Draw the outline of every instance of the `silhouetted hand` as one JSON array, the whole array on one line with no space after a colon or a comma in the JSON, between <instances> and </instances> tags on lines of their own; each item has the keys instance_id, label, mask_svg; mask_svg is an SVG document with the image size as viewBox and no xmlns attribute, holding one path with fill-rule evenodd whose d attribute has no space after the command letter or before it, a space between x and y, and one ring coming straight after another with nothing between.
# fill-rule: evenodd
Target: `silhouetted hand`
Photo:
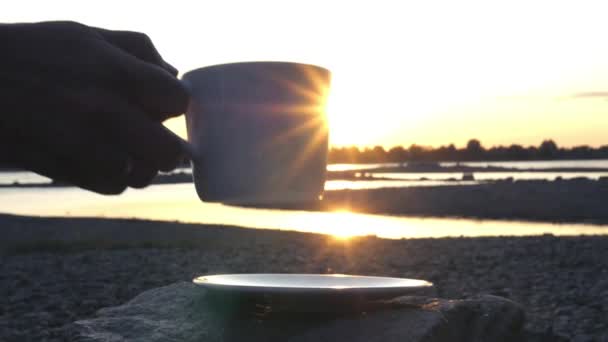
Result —
<instances>
[{"instance_id":1,"label":"silhouetted hand","mask_svg":"<svg viewBox=\"0 0 608 342\"><path fill-rule=\"evenodd\" d=\"M177 71L163 60L148 37L142 33L103 30L72 22L47 22L31 24L0 24L0 158L54 179L72 183L83 188L106 194L120 193L128 186L139 188L148 185L159 170L166 171L174 169L182 156L181 140L160 123L167 118L185 112L188 101L187 92L176 78Z\"/></svg>"}]
</instances>

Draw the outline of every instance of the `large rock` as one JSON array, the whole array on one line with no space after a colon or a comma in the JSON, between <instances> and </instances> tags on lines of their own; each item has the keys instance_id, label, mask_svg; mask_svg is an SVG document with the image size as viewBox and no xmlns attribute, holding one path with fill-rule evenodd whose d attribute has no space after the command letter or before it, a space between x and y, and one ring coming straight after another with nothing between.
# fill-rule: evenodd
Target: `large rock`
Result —
<instances>
[{"instance_id":1,"label":"large rock","mask_svg":"<svg viewBox=\"0 0 608 342\"><path fill-rule=\"evenodd\" d=\"M450 300L420 297L400 297L389 301L375 302L368 305L363 312L355 314L334 314L325 316L316 314L236 314L230 310L218 306L207 291L191 283L182 282L144 292L124 305L100 310L95 318L75 322L66 328L67 338L76 341L225 341L370 341L521 341L525 313L518 304L500 297L484 296L463 300Z\"/></svg>"}]
</instances>

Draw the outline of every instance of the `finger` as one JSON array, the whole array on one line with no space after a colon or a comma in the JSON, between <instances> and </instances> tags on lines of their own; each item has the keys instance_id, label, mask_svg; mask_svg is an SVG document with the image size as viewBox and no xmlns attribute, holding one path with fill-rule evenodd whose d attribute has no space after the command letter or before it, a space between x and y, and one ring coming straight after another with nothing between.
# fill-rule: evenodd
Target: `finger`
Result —
<instances>
[{"instance_id":1,"label":"finger","mask_svg":"<svg viewBox=\"0 0 608 342\"><path fill-rule=\"evenodd\" d=\"M147 167L166 172L175 169L183 158L184 154L181 139L160 123L154 122L143 114L133 110L120 116L118 120L120 123L116 129L117 139L130 155L135 159L141 161L142 165L148 165Z\"/></svg>"},{"instance_id":2,"label":"finger","mask_svg":"<svg viewBox=\"0 0 608 342\"><path fill-rule=\"evenodd\" d=\"M149 183L151 173L157 170L169 171L176 167L183 155L181 140L161 124L151 119L138 107L131 104L117 94L103 89L87 89L73 90L67 93L58 87L39 94L33 111L41 111L21 133L24 138L19 138L24 144L21 150L25 152L20 165L51 178L69 182L83 188L104 194L119 194L130 184L141 187ZM131 167L131 176L128 167L128 160L135 161L135 167Z\"/></svg>"},{"instance_id":3,"label":"finger","mask_svg":"<svg viewBox=\"0 0 608 342\"><path fill-rule=\"evenodd\" d=\"M129 98L107 89L97 88L99 89L81 89L73 92L69 100L74 106L76 113L63 120L65 122L61 127L68 132L58 132L53 135L59 136L64 135L71 136L74 131L87 133L82 139L87 139L88 135L98 136L103 143L125 152L133 162L132 166L146 165L146 168L152 168L163 171L169 171L175 168L181 161L185 154L183 140L172 132L161 123L152 119L138 106L130 102ZM74 126L71 128L64 128L70 124Z\"/></svg>"},{"instance_id":4,"label":"finger","mask_svg":"<svg viewBox=\"0 0 608 342\"><path fill-rule=\"evenodd\" d=\"M62 99L61 94L52 90L48 93L38 96L39 103L31 109L38 112L39 120L31 121L28 129L20 132L21 149L20 164L29 169L56 180L67 182L83 188L104 194L117 194L123 192L127 185L127 168L128 154L114 143L104 130L99 127L91 117L91 113L86 111L81 107L75 106L75 102L68 102L66 106L58 106L51 101Z\"/></svg>"},{"instance_id":5,"label":"finger","mask_svg":"<svg viewBox=\"0 0 608 342\"><path fill-rule=\"evenodd\" d=\"M112 56L119 70L117 74L115 84L130 96L131 102L136 104L146 112L149 117L157 121L163 121L170 117L184 113L187 108L189 100L189 95L187 90L181 82L167 71L156 65L145 62L117 48L109 48L108 51Z\"/></svg>"},{"instance_id":6,"label":"finger","mask_svg":"<svg viewBox=\"0 0 608 342\"><path fill-rule=\"evenodd\" d=\"M27 157L22 158L20 165L28 169L57 181L67 182L76 186L102 194L120 194L127 188L126 155L111 150L102 145L86 144L79 143L80 149L68 150L63 146L59 149L52 144L42 145L30 145L27 149Z\"/></svg>"},{"instance_id":7,"label":"finger","mask_svg":"<svg viewBox=\"0 0 608 342\"><path fill-rule=\"evenodd\" d=\"M120 146L134 160L134 167L148 169L141 172L147 174L151 169L165 171L173 170L184 157L183 141L161 123L153 120L140 109L114 94L106 94L96 100L102 100L104 108L96 109L101 112L99 125L107 134L107 139L111 139L114 146Z\"/></svg>"},{"instance_id":8,"label":"finger","mask_svg":"<svg viewBox=\"0 0 608 342\"><path fill-rule=\"evenodd\" d=\"M163 59L149 37L144 33L128 31L119 31L96 28L95 29L100 33L104 39L128 53L146 62L154 64L162 68L174 76L178 75L178 70L166 62Z\"/></svg>"},{"instance_id":9,"label":"finger","mask_svg":"<svg viewBox=\"0 0 608 342\"><path fill-rule=\"evenodd\" d=\"M144 162L131 160L132 164L131 169L128 175L127 183L130 187L137 188L143 188L149 185L157 174L158 170L154 167Z\"/></svg>"},{"instance_id":10,"label":"finger","mask_svg":"<svg viewBox=\"0 0 608 342\"><path fill-rule=\"evenodd\" d=\"M89 151L97 156L96 157L87 159L87 163L83 163L79 160L72 157L66 163L74 170L71 175L71 179L74 184L82 188L103 194L120 194L128 187L128 164L129 160L127 154L114 148L96 147ZM81 157L86 159L86 156Z\"/></svg>"}]
</instances>

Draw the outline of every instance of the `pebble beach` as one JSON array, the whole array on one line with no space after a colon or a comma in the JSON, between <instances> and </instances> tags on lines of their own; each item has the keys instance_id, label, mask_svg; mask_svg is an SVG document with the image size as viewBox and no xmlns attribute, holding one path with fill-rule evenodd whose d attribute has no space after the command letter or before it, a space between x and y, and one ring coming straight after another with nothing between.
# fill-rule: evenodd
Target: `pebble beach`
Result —
<instances>
[{"instance_id":1,"label":"pebble beach","mask_svg":"<svg viewBox=\"0 0 608 342\"><path fill-rule=\"evenodd\" d=\"M66 339L63 327L75 320L92 317L98 309L123 303L145 290L196 277L204 274L274 272L301 273L337 273L415 278L430 280L435 284L437 296L445 298L464 298L477 294L494 294L515 300L524 306L527 314L526 328L530 331L574 341L608 341L608 322L604 313L608 311L608 236L557 237L550 235L523 237L453 238L387 240L374 237L342 239L316 234L154 221L62 218L40 218L0 215L0 225L4 238L0 243L0 341L61 341Z\"/></svg>"}]
</instances>

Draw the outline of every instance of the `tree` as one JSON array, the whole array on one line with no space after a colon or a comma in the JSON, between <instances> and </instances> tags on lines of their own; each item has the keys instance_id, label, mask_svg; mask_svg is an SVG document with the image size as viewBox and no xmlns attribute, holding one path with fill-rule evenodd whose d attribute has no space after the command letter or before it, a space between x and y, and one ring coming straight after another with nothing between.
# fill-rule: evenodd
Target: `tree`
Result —
<instances>
[{"instance_id":1,"label":"tree","mask_svg":"<svg viewBox=\"0 0 608 342\"><path fill-rule=\"evenodd\" d=\"M361 162L361 154L359 150L356 146L352 146L347 149L347 154L348 162L351 163L357 163Z\"/></svg>"},{"instance_id":2,"label":"tree","mask_svg":"<svg viewBox=\"0 0 608 342\"><path fill-rule=\"evenodd\" d=\"M484 151L485 151L481 144L481 142L477 139L470 139L467 144L466 149L467 157L471 159L482 159L483 157Z\"/></svg>"},{"instance_id":3,"label":"tree","mask_svg":"<svg viewBox=\"0 0 608 342\"><path fill-rule=\"evenodd\" d=\"M422 160L424 156L424 148L418 145L414 144L412 144L409 148L409 153L411 160Z\"/></svg>"},{"instance_id":4,"label":"tree","mask_svg":"<svg viewBox=\"0 0 608 342\"><path fill-rule=\"evenodd\" d=\"M522 146L518 144L511 144L507 149L507 151L508 159L513 160L526 160L531 158L528 154L526 149Z\"/></svg>"},{"instance_id":5,"label":"tree","mask_svg":"<svg viewBox=\"0 0 608 342\"><path fill-rule=\"evenodd\" d=\"M557 145L554 141L550 139L545 139L541 144L538 151L539 151L539 155L541 158L545 158L549 159L554 158L557 156L559 149Z\"/></svg>"},{"instance_id":6,"label":"tree","mask_svg":"<svg viewBox=\"0 0 608 342\"><path fill-rule=\"evenodd\" d=\"M467 143L466 149L470 152L478 152L482 150L483 149L481 144L479 140L477 139L470 139Z\"/></svg>"},{"instance_id":7,"label":"tree","mask_svg":"<svg viewBox=\"0 0 608 342\"><path fill-rule=\"evenodd\" d=\"M388 157L389 161L394 162L402 162L406 160L408 156L407 155L407 151L401 146L396 146L391 148L388 152Z\"/></svg>"},{"instance_id":8,"label":"tree","mask_svg":"<svg viewBox=\"0 0 608 342\"><path fill-rule=\"evenodd\" d=\"M373 158L375 162L379 162L382 163L382 162L386 162L387 157L386 152L382 146L375 146L372 151Z\"/></svg>"},{"instance_id":9,"label":"tree","mask_svg":"<svg viewBox=\"0 0 608 342\"><path fill-rule=\"evenodd\" d=\"M589 158L593 156L593 149L586 145L582 145L584 146L576 146L571 149L571 154L573 158L578 159L584 159Z\"/></svg>"},{"instance_id":10,"label":"tree","mask_svg":"<svg viewBox=\"0 0 608 342\"><path fill-rule=\"evenodd\" d=\"M381 146L359 148L355 146L347 147L332 147L329 152L329 162L334 163L382 163L386 162L401 163L408 161L445 161L486 160L491 161L514 160L555 159L608 159L608 144L595 148L585 145L568 148L560 148L552 139L546 139L538 146L524 146L516 144L508 146L495 146L485 149L478 139L470 139L464 148L457 148L452 144L435 148L413 144L408 149L401 146L394 146L387 151Z\"/></svg>"},{"instance_id":11,"label":"tree","mask_svg":"<svg viewBox=\"0 0 608 342\"><path fill-rule=\"evenodd\" d=\"M602 145L598 150L598 154L600 158L608 158L608 145Z\"/></svg>"}]
</instances>

